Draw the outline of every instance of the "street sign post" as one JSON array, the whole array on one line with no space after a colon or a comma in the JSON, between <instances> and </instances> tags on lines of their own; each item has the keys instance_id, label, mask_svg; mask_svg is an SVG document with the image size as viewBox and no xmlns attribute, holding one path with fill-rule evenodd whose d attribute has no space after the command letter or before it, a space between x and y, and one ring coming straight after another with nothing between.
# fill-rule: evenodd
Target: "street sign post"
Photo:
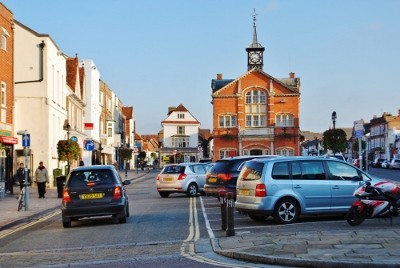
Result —
<instances>
[{"instance_id":1,"label":"street sign post","mask_svg":"<svg viewBox=\"0 0 400 268\"><path fill-rule=\"evenodd\" d=\"M87 151L93 151L95 146L93 141L91 140L85 140L84 143L84 149Z\"/></svg>"},{"instance_id":2,"label":"street sign post","mask_svg":"<svg viewBox=\"0 0 400 268\"><path fill-rule=\"evenodd\" d=\"M29 185L28 171L29 173L28 164L28 153L30 145L30 135L27 130L23 130L25 131L18 131L17 134L22 136L22 146L24 147L25 165L25 211L29 210L29 192L30 194Z\"/></svg>"}]
</instances>

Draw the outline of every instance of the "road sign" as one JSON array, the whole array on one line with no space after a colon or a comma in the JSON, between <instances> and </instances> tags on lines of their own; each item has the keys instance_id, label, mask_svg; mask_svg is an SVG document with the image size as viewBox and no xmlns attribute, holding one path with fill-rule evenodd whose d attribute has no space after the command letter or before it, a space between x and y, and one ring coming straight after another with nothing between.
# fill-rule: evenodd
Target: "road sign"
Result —
<instances>
[{"instance_id":1,"label":"road sign","mask_svg":"<svg viewBox=\"0 0 400 268\"><path fill-rule=\"evenodd\" d=\"M85 140L84 143L84 148L86 151L90 151L94 150L94 142L91 140Z\"/></svg>"},{"instance_id":2,"label":"road sign","mask_svg":"<svg viewBox=\"0 0 400 268\"><path fill-rule=\"evenodd\" d=\"M138 149L135 145L135 147L133 147L133 153L138 153Z\"/></svg>"},{"instance_id":3,"label":"road sign","mask_svg":"<svg viewBox=\"0 0 400 268\"><path fill-rule=\"evenodd\" d=\"M78 140L79 139L75 136L73 136L69 139L72 141L73 141L77 142Z\"/></svg>"},{"instance_id":4,"label":"road sign","mask_svg":"<svg viewBox=\"0 0 400 268\"><path fill-rule=\"evenodd\" d=\"M359 121L354 121L354 133L356 138L359 138L364 136L364 121L362 120L357 120Z\"/></svg>"},{"instance_id":5,"label":"road sign","mask_svg":"<svg viewBox=\"0 0 400 268\"><path fill-rule=\"evenodd\" d=\"M30 134L23 134L22 137L22 146L25 147L30 147Z\"/></svg>"}]
</instances>

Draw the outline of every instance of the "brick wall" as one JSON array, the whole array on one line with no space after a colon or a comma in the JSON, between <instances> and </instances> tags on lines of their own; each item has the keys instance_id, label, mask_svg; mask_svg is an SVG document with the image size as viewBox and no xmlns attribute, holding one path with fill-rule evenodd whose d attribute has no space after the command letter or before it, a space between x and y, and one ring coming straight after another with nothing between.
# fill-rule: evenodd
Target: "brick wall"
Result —
<instances>
[{"instance_id":1,"label":"brick wall","mask_svg":"<svg viewBox=\"0 0 400 268\"><path fill-rule=\"evenodd\" d=\"M6 85L6 107L5 109L2 107L1 113L6 112L6 121L1 120L2 117L0 117L1 123L5 123L11 125L13 124L13 118L12 114L14 97L14 84L13 61L14 33L13 28L13 16L12 12L5 7L1 2L0 4L0 27L4 28L8 33L6 46L6 50L0 49L0 82L4 82ZM0 37L4 34L3 30L0 28Z\"/></svg>"}]
</instances>

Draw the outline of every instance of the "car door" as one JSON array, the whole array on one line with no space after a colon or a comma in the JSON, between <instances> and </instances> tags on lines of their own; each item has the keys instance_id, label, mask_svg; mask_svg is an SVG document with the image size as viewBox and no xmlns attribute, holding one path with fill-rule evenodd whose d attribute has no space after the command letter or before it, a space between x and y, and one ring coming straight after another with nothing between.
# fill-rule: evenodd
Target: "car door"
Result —
<instances>
[{"instance_id":1,"label":"car door","mask_svg":"<svg viewBox=\"0 0 400 268\"><path fill-rule=\"evenodd\" d=\"M197 181L199 189L200 190L202 191L203 190L206 178L206 165L204 164L197 164L192 166L195 177L196 182Z\"/></svg>"},{"instance_id":2,"label":"car door","mask_svg":"<svg viewBox=\"0 0 400 268\"><path fill-rule=\"evenodd\" d=\"M331 203L331 209L335 211L347 211L350 206L355 199L353 195L355 189L359 186L361 178L360 178L358 170L352 166L342 162L334 161L327 161L327 166L329 174L329 180L331 187L331 192L332 196Z\"/></svg>"},{"instance_id":3,"label":"car door","mask_svg":"<svg viewBox=\"0 0 400 268\"><path fill-rule=\"evenodd\" d=\"M304 210L308 213L318 212L325 211L330 209L331 199L331 193L329 181L326 176L323 165L322 161L309 161L296 161L292 163L292 180L293 190L299 197L302 201L304 205Z\"/></svg>"}]
</instances>

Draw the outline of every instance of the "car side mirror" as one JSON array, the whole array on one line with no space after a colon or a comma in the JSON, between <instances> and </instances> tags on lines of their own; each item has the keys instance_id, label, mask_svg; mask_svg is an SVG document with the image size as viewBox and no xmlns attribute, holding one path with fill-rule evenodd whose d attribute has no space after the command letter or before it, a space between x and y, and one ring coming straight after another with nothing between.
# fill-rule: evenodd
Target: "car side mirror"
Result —
<instances>
[{"instance_id":1,"label":"car side mirror","mask_svg":"<svg viewBox=\"0 0 400 268\"><path fill-rule=\"evenodd\" d=\"M125 180L122 182L124 186L131 184L131 181L129 180Z\"/></svg>"}]
</instances>

